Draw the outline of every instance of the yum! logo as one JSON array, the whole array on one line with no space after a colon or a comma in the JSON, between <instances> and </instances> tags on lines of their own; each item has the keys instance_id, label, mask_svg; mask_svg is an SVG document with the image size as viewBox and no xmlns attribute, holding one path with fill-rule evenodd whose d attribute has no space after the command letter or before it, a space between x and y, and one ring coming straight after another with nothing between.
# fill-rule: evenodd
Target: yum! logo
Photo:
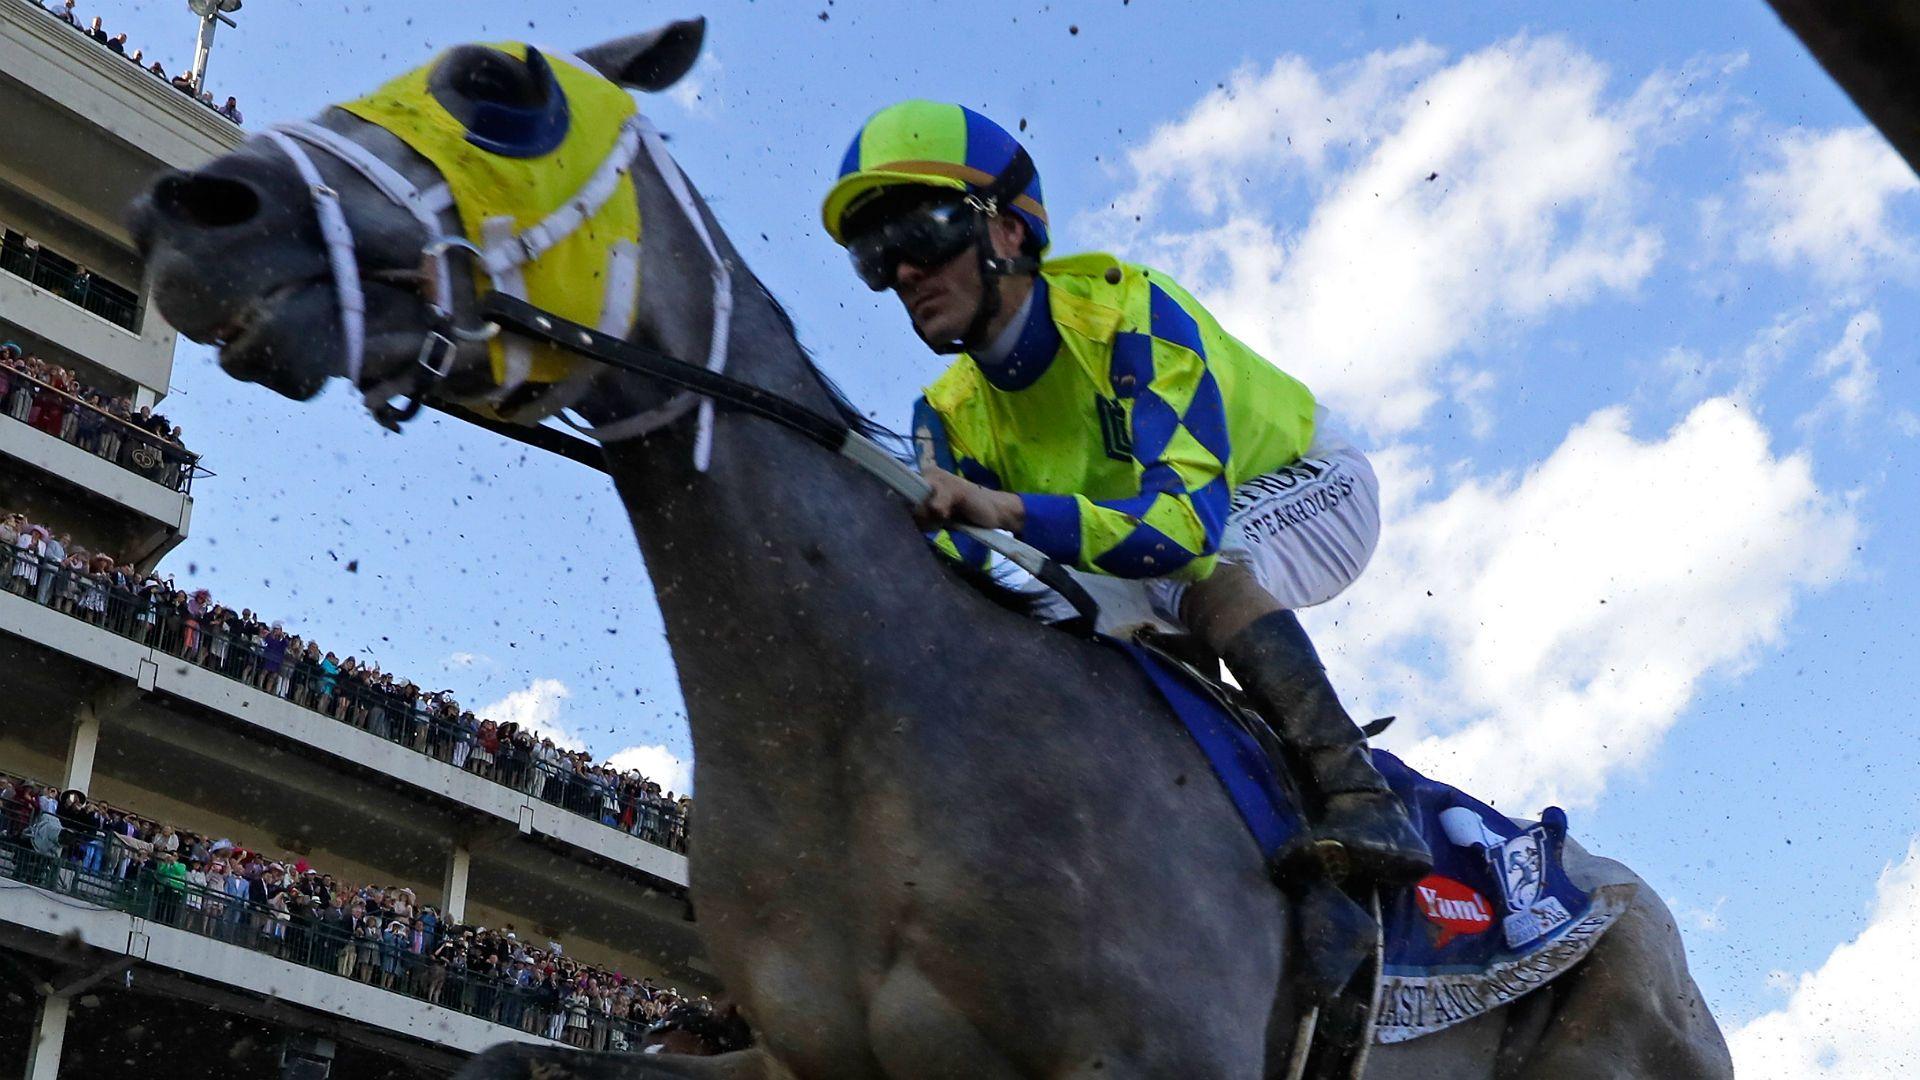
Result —
<instances>
[{"instance_id":1,"label":"yum! logo","mask_svg":"<svg viewBox=\"0 0 1920 1080\"><path fill-rule=\"evenodd\" d=\"M1493 911L1487 900L1475 890L1453 879L1438 875L1429 875L1415 885L1416 900L1425 918L1439 928L1439 935L1434 947L1443 948L1457 937L1482 933L1491 928L1494 923Z\"/></svg>"}]
</instances>

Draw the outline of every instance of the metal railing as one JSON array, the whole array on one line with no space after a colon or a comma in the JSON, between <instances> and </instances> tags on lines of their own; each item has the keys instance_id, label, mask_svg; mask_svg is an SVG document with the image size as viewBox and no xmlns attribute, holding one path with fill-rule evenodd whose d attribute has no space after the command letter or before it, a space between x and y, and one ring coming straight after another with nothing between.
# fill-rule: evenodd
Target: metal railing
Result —
<instances>
[{"instance_id":1,"label":"metal railing","mask_svg":"<svg viewBox=\"0 0 1920 1080\"><path fill-rule=\"evenodd\" d=\"M18 549L0 556L0 586L12 593L354 727L408 749L653 844L680 852L686 852L690 822L678 804L631 780L612 785L557 761L544 760L537 750L510 739L485 740L478 728L449 706L434 707L427 695L375 687L337 665L287 655L286 640L255 642L206 625L206 616L179 602L171 586L130 582L116 572L87 572Z\"/></svg>"},{"instance_id":2,"label":"metal railing","mask_svg":"<svg viewBox=\"0 0 1920 1080\"><path fill-rule=\"evenodd\" d=\"M11 366L0 364L0 414L22 422L32 422L38 406L40 421L32 426L174 491L190 495L195 476L213 474L200 465L200 457L128 421Z\"/></svg>"},{"instance_id":3,"label":"metal railing","mask_svg":"<svg viewBox=\"0 0 1920 1080\"><path fill-rule=\"evenodd\" d=\"M385 932L366 923L353 927L351 914L332 907L318 914L306 903L259 904L243 896L191 884L182 876L156 872L151 867L123 878L119 873L133 861L135 851L114 834L61 829L55 815L37 814L54 820L44 827L37 819L20 833L29 842L8 834L0 838L0 877L346 978L528 1033L598 1050L639 1051L649 1025L601 1011L564 988L530 986L466 970L464 953L451 962L432 958L440 942L424 942L417 952L412 932Z\"/></svg>"},{"instance_id":4,"label":"metal railing","mask_svg":"<svg viewBox=\"0 0 1920 1080\"><path fill-rule=\"evenodd\" d=\"M69 260L38 247L19 245L0 246L0 269L19 277L123 328L137 332L138 304L135 294L121 286L98 278L89 272L74 269Z\"/></svg>"}]
</instances>

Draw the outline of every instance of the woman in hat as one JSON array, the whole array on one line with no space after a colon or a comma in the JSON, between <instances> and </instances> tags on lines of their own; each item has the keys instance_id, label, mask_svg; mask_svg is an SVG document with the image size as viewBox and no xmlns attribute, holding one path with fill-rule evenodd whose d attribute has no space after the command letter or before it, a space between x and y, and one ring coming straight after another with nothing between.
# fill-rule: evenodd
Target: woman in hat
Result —
<instances>
[{"instance_id":1,"label":"woman in hat","mask_svg":"<svg viewBox=\"0 0 1920 1080\"><path fill-rule=\"evenodd\" d=\"M215 857L209 860L201 885L205 892L201 906L203 915L208 932L216 936L223 935L226 919L226 900L229 889L226 859Z\"/></svg>"},{"instance_id":2,"label":"woman in hat","mask_svg":"<svg viewBox=\"0 0 1920 1080\"><path fill-rule=\"evenodd\" d=\"M189 857L187 862L185 906L187 919L186 927L191 933L201 934L206 932L208 915L205 909L205 897L210 882L205 861L199 858Z\"/></svg>"},{"instance_id":3,"label":"woman in hat","mask_svg":"<svg viewBox=\"0 0 1920 1080\"><path fill-rule=\"evenodd\" d=\"M89 560L87 573L81 584L81 593L78 603L79 612L86 620L97 625L104 621L107 604L107 596L113 565L112 556L103 554L96 554Z\"/></svg>"},{"instance_id":4,"label":"woman in hat","mask_svg":"<svg viewBox=\"0 0 1920 1080\"><path fill-rule=\"evenodd\" d=\"M202 622L212 606L209 590L202 588L193 591L188 598L185 608L183 654L190 660L199 661L199 652L203 645Z\"/></svg>"},{"instance_id":5,"label":"woman in hat","mask_svg":"<svg viewBox=\"0 0 1920 1080\"><path fill-rule=\"evenodd\" d=\"M31 595L38 580L41 560L45 551L45 539L48 533L42 525L25 525L15 538L15 555L10 576L7 585L8 590L23 595Z\"/></svg>"}]
</instances>

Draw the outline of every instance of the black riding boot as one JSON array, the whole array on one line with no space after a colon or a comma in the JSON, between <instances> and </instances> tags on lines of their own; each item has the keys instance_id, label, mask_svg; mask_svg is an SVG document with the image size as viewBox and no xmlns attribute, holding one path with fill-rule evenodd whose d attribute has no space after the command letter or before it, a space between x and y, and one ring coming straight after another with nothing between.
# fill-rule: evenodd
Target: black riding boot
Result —
<instances>
[{"instance_id":1,"label":"black riding boot","mask_svg":"<svg viewBox=\"0 0 1920 1080\"><path fill-rule=\"evenodd\" d=\"M1240 631L1223 651L1222 659L1276 730L1304 772L1310 802L1319 803L1316 838L1340 842L1358 874L1380 885L1403 885L1418 880L1432 869L1432 854L1414 828L1402 804L1373 765L1363 735L1341 705L1310 640L1292 611L1280 610L1261 617Z\"/></svg>"}]
</instances>

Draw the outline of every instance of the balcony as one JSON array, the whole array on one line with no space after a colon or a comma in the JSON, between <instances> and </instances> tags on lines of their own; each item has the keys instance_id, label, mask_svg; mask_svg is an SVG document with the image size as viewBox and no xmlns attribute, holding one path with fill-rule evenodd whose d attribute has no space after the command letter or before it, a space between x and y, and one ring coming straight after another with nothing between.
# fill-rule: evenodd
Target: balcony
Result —
<instances>
[{"instance_id":1,"label":"balcony","mask_svg":"<svg viewBox=\"0 0 1920 1080\"><path fill-rule=\"evenodd\" d=\"M59 610L57 585L47 605L20 583L0 593L0 701L0 754L11 772L50 777L155 818L198 822L253 837L253 846L304 853L382 880L442 886L437 894L447 911L465 911L468 896L488 920L535 912L548 931L634 959L627 967L695 986L712 985L682 899L687 880L686 856L635 834L668 828L664 816L649 821L636 810L624 829L587 815L594 790L536 765L518 772L455 766L462 730L390 715L384 729L370 707L341 717L253 685L243 667L230 672L136 639L143 632L184 651L184 623L171 640L163 614L148 622L127 596L70 613ZM675 843L685 832L655 831L655 838ZM263 656L253 678L270 668Z\"/></svg>"},{"instance_id":2,"label":"balcony","mask_svg":"<svg viewBox=\"0 0 1920 1080\"><path fill-rule=\"evenodd\" d=\"M199 456L124 419L12 366L0 366L0 415L68 443L164 489L189 496L196 476L213 474L201 465ZM37 414L50 414L53 419L32 423Z\"/></svg>"},{"instance_id":3,"label":"balcony","mask_svg":"<svg viewBox=\"0 0 1920 1080\"><path fill-rule=\"evenodd\" d=\"M0 878L29 887L30 895L10 894L4 917L25 929L80 937L67 948L96 947L201 978L262 993L285 1002L471 1054L501 1041L561 1041L596 1050L639 1051L645 1039L645 1024L592 1009L583 994L576 999L433 960L424 945L396 932L383 935L366 926L350 929L279 900L264 906L233 895L148 874L123 880L111 868L131 848L110 846L118 839L110 835L76 836L70 832L61 840L34 844L14 836L0 839ZM80 861L65 856L61 845L83 853ZM101 868L91 868L93 852L100 852Z\"/></svg>"},{"instance_id":4,"label":"balcony","mask_svg":"<svg viewBox=\"0 0 1920 1080\"><path fill-rule=\"evenodd\" d=\"M9 229L0 240L0 270L23 279L63 300L129 331L138 333L139 298L132 290L94 274L63 255L48 249Z\"/></svg>"},{"instance_id":5,"label":"balcony","mask_svg":"<svg viewBox=\"0 0 1920 1080\"><path fill-rule=\"evenodd\" d=\"M689 823L683 808L660 795L657 786L611 785L541 756L502 744L489 748L458 712L431 709L428 696L403 694L352 681L352 672L326 661L288 655L285 638L276 643L234 639L222 631L201 631L197 612L152 574L139 585L116 577L110 570L83 573L43 558L18 554L6 576L6 591L68 619L110 634L193 666L168 665L178 675L193 683L215 675L215 693L222 697L245 691L294 708L312 720L328 720L487 783L511 801L532 798L595 825L614 836L637 838L664 852L685 853Z\"/></svg>"}]
</instances>

